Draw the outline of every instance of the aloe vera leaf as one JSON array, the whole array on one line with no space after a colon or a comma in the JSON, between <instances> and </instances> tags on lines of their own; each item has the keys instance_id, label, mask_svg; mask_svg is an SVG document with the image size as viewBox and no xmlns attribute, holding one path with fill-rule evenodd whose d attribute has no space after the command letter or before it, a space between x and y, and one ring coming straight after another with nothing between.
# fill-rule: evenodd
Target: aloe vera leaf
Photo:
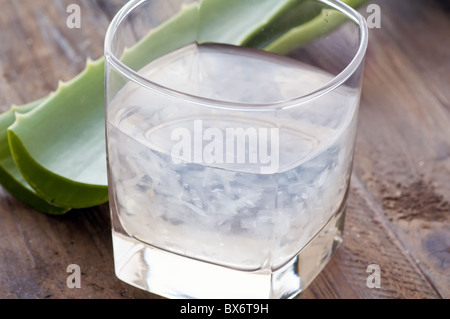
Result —
<instances>
[{"instance_id":1,"label":"aloe vera leaf","mask_svg":"<svg viewBox=\"0 0 450 319\"><path fill-rule=\"evenodd\" d=\"M235 45L239 45L247 41L261 30L281 13L295 3L295 0L229 0L225 1L221 0L205 0L201 3L200 10L200 22L198 34L198 43L213 42Z\"/></svg>"},{"instance_id":2,"label":"aloe vera leaf","mask_svg":"<svg viewBox=\"0 0 450 319\"><path fill-rule=\"evenodd\" d=\"M318 15L309 21L295 28L293 28L280 37L264 48L264 50L279 54L286 54L299 47L303 46L320 37L327 34L343 23L346 19L346 16L342 13L336 10L329 8L324 8ZM344 3L356 9L368 0L343 0Z\"/></svg>"},{"instance_id":3,"label":"aloe vera leaf","mask_svg":"<svg viewBox=\"0 0 450 319\"><path fill-rule=\"evenodd\" d=\"M65 213L71 209L55 206L42 199L26 181L18 169L13 159L9 148L7 131L8 127L14 123L16 117L16 113L26 113L32 110L42 103L43 99L38 100L22 106L13 106L6 112L0 115L0 180L3 187L12 195L27 205L41 212L54 215L60 215Z\"/></svg>"},{"instance_id":4,"label":"aloe vera leaf","mask_svg":"<svg viewBox=\"0 0 450 319\"><path fill-rule=\"evenodd\" d=\"M106 167L103 96L104 84L103 78L104 70L104 58L94 62L88 61L86 69L71 81L67 83L60 83L57 91L52 94L39 106L31 112L24 114L17 114L15 123L8 130L9 144L14 161L24 177L41 198L58 206L77 208L94 206L108 201Z\"/></svg>"},{"instance_id":5,"label":"aloe vera leaf","mask_svg":"<svg viewBox=\"0 0 450 319\"><path fill-rule=\"evenodd\" d=\"M189 44L197 40L198 21L199 11L199 6L196 2L192 4L183 6L178 14L161 25L157 28L150 31L148 35L142 39L131 48L125 48L121 61L126 65L134 70L139 70L152 61L164 55Z\"/></svg>"},{"instance_id":6,"label":"aloe vera leaf","mask_svg":"<svg viewBox=\"0 0 450 319\"><path fill-rule=\"evenodd\" d=\"M242 43L242 45L255 48L263 49L277 39L293 28L297 27L309 21L320 13L324 5L318 1L306 0L297 0L290 3L282 10L265 26L263 31L255 34Z\"/></svg>"}]
</instances>

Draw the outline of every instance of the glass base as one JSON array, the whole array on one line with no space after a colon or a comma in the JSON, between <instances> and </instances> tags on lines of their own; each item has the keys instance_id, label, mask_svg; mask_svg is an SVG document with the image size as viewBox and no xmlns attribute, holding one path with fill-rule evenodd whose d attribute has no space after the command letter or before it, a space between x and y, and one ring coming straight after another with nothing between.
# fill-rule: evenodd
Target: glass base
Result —
<instances>
[{"instance_id":1,"label":"glass base","mask_svg":"<svg viewBox=\"0 0 450 319\"><path fill-rule=\"evenodd\" d=\"M342 237L345 214L345 204L320 231L300 252L281 268L275 270L263 269L259 271L247 272L197 260L169 252L144 243L124 234L123 230L113 212L113 237L114 255L116 276L121 280L131 285L164 297L179 299L183 298L206 299L244 299L293 298L306 288L322 270L342 242Z\"/></svg>"}]
</instances>

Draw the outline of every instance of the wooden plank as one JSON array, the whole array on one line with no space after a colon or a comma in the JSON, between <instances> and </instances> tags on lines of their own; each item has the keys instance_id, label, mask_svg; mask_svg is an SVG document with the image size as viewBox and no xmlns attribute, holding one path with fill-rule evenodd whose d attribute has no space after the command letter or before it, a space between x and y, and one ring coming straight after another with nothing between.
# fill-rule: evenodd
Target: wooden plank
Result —
<instances>
[{"instance_id":1,"label":"wooden plank","mask_svg":"<svg viewBox=\"0 0 450 319\"><path fill-rule=\"evenodd\" d=\"M371 44L367 59L366 74L361 108L360 125L355 164L355 173L381 208L380 212L386 217L388 226L397 237L404 248L404 255L410 255L424 276L443 298L450 297L450 280L448 275L450 264L450 125L448 76L440 73L450 68L450 38L448 33L450 21L437 2L409 1L379 1L382 12L382 29L371 31Z\"/></svg>"},{"instance_id":2,"label":"wooden plank","mask_svg":"<svg viewBox=\"0 0 450 319\"><path fill-rule=\"evenodd\" d=\"M415 1L390 1L393 3L385 3L389 6L383 12L385 27L400 50L405 54L414 65L414 69L420 72L420 76L424 82L424 86L428 89L429 93L435 96L443 106L450 110L450 96L448 92L450 85L450 63L448 62L450 55L449 47L450 35L448 31L450 26L449 11L449 5L447 0L434 0L426 2L417 0ZM401 19L397 19L399 14L401 14ZM407 39L407 41L398 41L401 39Z\"/></svg>"}]
</instances>

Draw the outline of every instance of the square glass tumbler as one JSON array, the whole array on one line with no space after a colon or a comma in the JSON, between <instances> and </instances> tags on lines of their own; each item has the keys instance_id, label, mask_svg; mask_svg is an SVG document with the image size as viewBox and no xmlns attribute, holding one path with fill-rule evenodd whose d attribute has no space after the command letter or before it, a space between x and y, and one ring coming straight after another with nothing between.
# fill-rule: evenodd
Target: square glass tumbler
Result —
<instances>
[{"instance_id":1,"label":"square glass tumbler","mask_svg":"<svg viewBox=\"0 0 450 319\"><path fill-rule=\"evenodd\" d=\"M115 269L117 277L132 285L168 298L292 298L306 288L325 266L342 241L345 210L353 159L364 59L368 41L368 31L364 18L342 2L330 0L209 0L194 1L174 0L130 0L115 18L107 32L105 44L106 70L106 118L109 182Z\"/></svg>"}]
</instances>

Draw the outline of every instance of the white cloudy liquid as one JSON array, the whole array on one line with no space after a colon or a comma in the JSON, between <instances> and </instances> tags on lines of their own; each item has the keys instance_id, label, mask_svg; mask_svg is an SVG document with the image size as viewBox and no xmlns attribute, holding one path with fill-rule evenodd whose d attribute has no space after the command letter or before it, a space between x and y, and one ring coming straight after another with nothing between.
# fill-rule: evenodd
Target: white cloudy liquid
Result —
<instances>
[{"instance_id":1,"label":"white cloudy liquid","mask_svg":"<svg viewBox=\"0 0 450 319\"><path fill-rule=\"evenodd\" d=\"M181 92L178 98L132 83L127 84L109 103L107 121L108 133L110 182L114 190L112 208L126 233L129 237L167 252L243 271L280 268L294 258L325 226L342 208L349 181L356 123L357 94L350 89L343 87L298 107L275 111L262 111L261 107L249 105L247 111L223 109L223 105L213 108L183 100L185 93L206 98L227 101L231 106L235 103L266 104L289 100L307 93L329 81L330 75L288 59L253 50L213 44L203 45L193 44L153 62L141 70L140 74L158 84ZM247 163L226 162L226 140L215 145L224 147L223 162L205 163L201 161L203 153L193 152L191 163L175 161L170 151L180 141L171 134L180 128L191 133L192 145L200 143L202 150L214 140L205 138L205 131L211 128L224 132L230 128L279 130L278 162L274 170L262 174L261 167L271 165L258 159L257 163L248 163L250 145L246 149ZM315 247L318 256L331 247L329 243Z\"/></svg>"}]
</instances>

